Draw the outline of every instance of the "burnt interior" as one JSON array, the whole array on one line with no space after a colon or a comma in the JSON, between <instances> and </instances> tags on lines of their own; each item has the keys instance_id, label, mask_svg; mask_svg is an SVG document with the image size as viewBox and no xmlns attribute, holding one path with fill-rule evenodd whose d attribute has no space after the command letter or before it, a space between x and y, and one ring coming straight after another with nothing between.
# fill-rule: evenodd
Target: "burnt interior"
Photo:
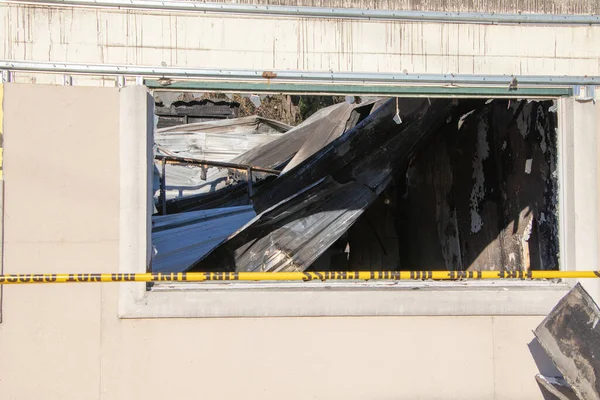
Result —
<instances>
[{"instance_id":1,"label":"burnt interior","mask_svg":"<svg viewBox=\"0 0 600 400\"><path fill-rule=\"evenodd\" d=\"M547 270L558 269L558 219L557 116L555 102L551 100L530 100L498 99L490 100L456 99L455 103L467 111L458 117L444 121L441 128L429 135L414 151L408 163L397 169L391 183L341 237L320 256L307 270L323 271L332 270ZM236 202L229 205L226 191L203 197L203 208L250 203L249 197L235 196ZM213 271L232 269L224 252L214 251L207 260ZM224 102L218 105L235 111L221 119L239 117L238 103L228 105ZM191 107L197 114L200 102L172 104L171 108ZM244 192L245 186L241 184L226 190ZM296 112L291 108L285 112L297 118ZM276 104L295 104L284 99ZM256 184L258 188L274 178ZM176 202L184 205L190 199ZM345 100L337 97L333 102ZM215 103L209 103L212 111Z\"/></svg>"},{"instance_id":2,"label":"burnt interior","mask_svg":"<svg viewBox=\"0 0 600 400\"><path fill-rule=\"evenodd\" d=\"M407 168L395 176L393 183L333 247L311 266L311 270L481 270L558 269L558 202L556 113L553 101L504 100L486 101L456 123L448 124L432 135L415 155Z\"/></svg>"}]
</instances>

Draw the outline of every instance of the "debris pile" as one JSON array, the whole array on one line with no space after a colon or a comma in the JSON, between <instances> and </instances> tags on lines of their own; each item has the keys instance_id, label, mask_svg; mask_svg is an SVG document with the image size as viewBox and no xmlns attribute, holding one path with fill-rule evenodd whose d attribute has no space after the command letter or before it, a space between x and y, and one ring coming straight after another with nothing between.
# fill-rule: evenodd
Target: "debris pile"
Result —
<instances>
[{"instance_id":1,"label":"debris pile","mask_svg":"<svg viewBox=\"0 0 600 400\"><path fill-rule=\"evenodd\" d=\"M155 141L156 160L154 186L155 210L153 235L154 255L152 268L156 271L248 271L363 270L434 269L464 270L493 269L556 269L558 257L557 228L556 121L551 102L538 102L473 99L365 98L324 107L296 127L254 116L176 126L157 130Z\"/></svg>"}]
</instances>

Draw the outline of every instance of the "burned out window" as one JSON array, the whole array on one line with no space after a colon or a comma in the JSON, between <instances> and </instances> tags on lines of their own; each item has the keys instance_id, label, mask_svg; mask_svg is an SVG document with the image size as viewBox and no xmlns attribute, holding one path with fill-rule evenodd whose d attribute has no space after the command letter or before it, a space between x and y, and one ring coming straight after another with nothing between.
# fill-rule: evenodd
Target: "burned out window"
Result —
<instances>
[{"instance_id":1,"label":"burned out window","mask_svg":"<svg viewBox=\"0 0 600 400\"><path fill-rule=\"evenodd\" d=\"M556 108L552 100L385 98L346 96L259 95L207 93L156 93L155 161L152 270L156 272L209 271L278 271L487 270L558 269L558 196Z\"/></svg>"}]
</instances>

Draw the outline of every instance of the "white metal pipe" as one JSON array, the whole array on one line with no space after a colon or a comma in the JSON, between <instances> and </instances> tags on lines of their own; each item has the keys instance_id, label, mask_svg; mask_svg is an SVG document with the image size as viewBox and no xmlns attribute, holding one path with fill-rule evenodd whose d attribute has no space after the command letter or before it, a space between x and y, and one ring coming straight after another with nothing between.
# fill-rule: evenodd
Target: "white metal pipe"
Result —
<instances>
[{"instance_id":1,"label":"white metal pipe","mask_svg":"<svg viewBox=\"0 0 600 400\"><path fill-rule=\"evenodd\" d=\"M27 1L11 0L0 0L0 3L27 4L34 4L52 6L70 6L103 7L167 11L225 13L304 17L385 20L418 21L453 23L498 24L531 24L554 25L595 25L600 24L600 16L594 15L516 14L505 14L470 12L441 12L363 9L357 8L335 8L259 5L208 3L191 1L119 0L31 0Z\"/></svg>"},{"instance_id":2,"label":"white metal pipe","mask_svg":"<svg viewBox=\"0 0 600 400\"><path fill-rule=\"evenodd\" d=\"M0 70L38 72L46 73L110 75L199 79L220 79L249 81L292 82L296 81L307 82L338 83L391 84L426 84L449 85L453 84L472 85L507 85L515 83L519 85L569 86L580 85L600 85L600 76L540 76L484 75L438 74L370 73L350 72L316 72L285 70L268 71L233 69L206 69L171 67L158 67L119 65L63 63L34 61L0 60Z\"/></svg>"}]
</instances>

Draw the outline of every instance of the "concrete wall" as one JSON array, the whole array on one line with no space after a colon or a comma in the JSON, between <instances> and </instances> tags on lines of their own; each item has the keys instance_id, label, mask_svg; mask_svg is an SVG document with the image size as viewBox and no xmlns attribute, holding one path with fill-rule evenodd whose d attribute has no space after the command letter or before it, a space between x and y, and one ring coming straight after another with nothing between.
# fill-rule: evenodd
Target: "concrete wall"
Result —
<instances>
[{"instance_id":1,"label":"concrete wall","mask_svg":"<svg viewBox=\"0 0 600 400\"><path fill-rule=\"evenodd\" d=\"M0 7L0 59L160 66L163 62L169 66L207 68L242 68L264 70L281 69L333 71L435 73L548 75L600 75L600 26L558 26L453 24L391 21L343 20L285 17L243 16L232 14L214 14L66 7L54 7L4 3ZM16 82L60 83L63 77L16 73ZM596 2L556 2L557 6L548 10L555 11L573 9L595 10ZM75 83L114 86L114 79L105 80L94 77L75 77ZM500 2L499 11L513 11L515 2ZM550 2L527 2L527 4L544 4L536 7L543 11ZM440 8L440 1L418 3ZM486 8L475 6L466 8Z\"/></svg>"},{"instance_id":2,"label":"concrete wall","mask_svg":"<svg viewBox=\"0 0 600 400\"><path fill-rule=\"evenodd\" d=\"M533 376L539 370L528 346L534 337L531 332L543 316L302 318L158 319L118 319L119 284L66 285L8 286L4 287L0 333L0 399L195 399L199 398L374 399L378 398L413 399L529 399L542 398ZM125 95L117 89L11 84L4 85L5 182L4 271L8 273L41 272L113 272L119 268L119 127L125 100L144 97ZM537 359L543 371L549 367L546 360Z\"/></svg>"}]
</instances>

